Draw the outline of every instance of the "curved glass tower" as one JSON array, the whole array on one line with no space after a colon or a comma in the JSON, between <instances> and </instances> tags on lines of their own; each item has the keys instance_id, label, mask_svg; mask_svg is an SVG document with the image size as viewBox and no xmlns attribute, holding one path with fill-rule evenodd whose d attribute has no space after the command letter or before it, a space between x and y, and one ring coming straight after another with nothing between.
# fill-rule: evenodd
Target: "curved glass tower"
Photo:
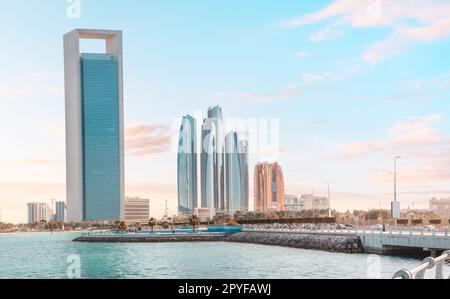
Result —
<instances>
[{"instance_id":1,"label":"curved glass tower","mask_svg":"<svg viewBox=\"0 0 450 299\"><path fill-rule=\"evenodd\" d=\"M226 190L226 210L231 214L237 211L242 211L243 207L243 181L242 177L243 173L241 169L240 157L239 152L239 140L237 132L231 132L225 136L225 168L226 178L225 182Z\"/></svg>"},{"instance_id":2,"label":"curved glass tower","mask_svg":"<svg viewBox=\"0 0 450 299\"><path fill-rule=\"evenodd\" d=\"M248 212L249 208L249 144L247 140L241 140L239 144L240 151L239 152L239 160L241 167L240 166L241 173L243 200L241 210L243 212Z\"/></svg>"},{"instance_id":3,"label":"curved glass tower","mask_svg":"<svg viewBox=\"0 0 450 299\"><path fill-rule=\"evenodd\" d=\"M216 129L213 121L206 119L202 127L202 141L201 164L201 184L202 208L216 208L217 199L216 194L216 172L215 155L216 133Z\"/></svg>"},{"instance_id":4,"label":"curved glass tower","mask_svg":"<svg viewBox=\"0 0 450 299\"><path fill-rule=\"evenodd\" d=\"M196 133L196 121L192 116L188 115L183 117L180 129L178 152L178 199L179 213L186 214L192 214L197 206L198 204L197 179L197 164Z\"/></svg>"},{"instance_id":5,"label":"curved glass tower","mask_svg":"<svg viewBox=\"0 0 450 299\"><path fill-rule=\"evenodd\" d=\"M208 109L208 117L207 122L210 122L214 124L214 130L215 140L213 148L214 152L214 208L218 211L226 212L225 185L225 176L224 153L224 147L223 118L222 109L220 106L216 106Z\"/></svg>"}]
</instances>

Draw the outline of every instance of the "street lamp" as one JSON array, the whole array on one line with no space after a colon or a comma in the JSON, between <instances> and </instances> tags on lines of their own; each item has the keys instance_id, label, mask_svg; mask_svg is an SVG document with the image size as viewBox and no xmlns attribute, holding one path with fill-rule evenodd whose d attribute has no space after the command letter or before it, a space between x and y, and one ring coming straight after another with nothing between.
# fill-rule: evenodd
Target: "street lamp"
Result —
<instances>
[{"instance_id":1,"label":"street lamp","mask_svg":"<svg viewBox=\"0 0 450 299\"><path fill-rule=\"evenodd\" d=\"M400 211L400 207L397 201L397 161L403 158L400 156L395 156L394 159L394 201L392 205L391 212L392 210L392 217L394 218L395 224L395 228L397 231L397 221L399 217Z\"/></svg>"},{"instance_id":2,"label":"street lamp","mask_svg":"<svg viewBox=\"0 0 450 299\"><path fill-rule=\"evenodd\" d=\"M331 182L327 181L324 183L328 185L328 201L329 205L328 212L329 215L327 216L331 217L331 205L330 192L330 188Z\"/></svg>"}]
</instances>

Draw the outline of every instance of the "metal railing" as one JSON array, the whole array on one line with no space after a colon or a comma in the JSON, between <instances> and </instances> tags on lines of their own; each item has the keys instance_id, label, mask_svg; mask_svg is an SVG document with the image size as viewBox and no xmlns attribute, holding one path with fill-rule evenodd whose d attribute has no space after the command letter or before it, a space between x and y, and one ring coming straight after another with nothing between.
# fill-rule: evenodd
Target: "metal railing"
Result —
<instances>
[{"instance_id":1,"label":"metal railing","mask_svg":"<svg viewBox=\"0 0 450 299\"><path fill-rule=\"evenodd\" d=\"M412 228L404 229L400 229L394 230L390 229L383 231L378 229L368 228L354 228L340 229L334 228L324 229L319 227L311 228L307 228L295 227L291 228L285 227L268 226L263 225L259 226L244 226L242 231L252 232L250 231L263 232L278 232L309 233L313 233L346 234L371 235L393 235L391 236L399 235L424 236L449 237L448 229L443 230L429 231L422 229L416 229Z\"/></svg>"},{"instance_id":2,"label":"metal railing","mask_svg":"<svg viewBox=\"0 0 450 299\"><path fill-rule=\"evenodd\" d=\"M450 261L450 250L443 253L440 257L436 258L429 257L424 260L423 263L416 268L410 271L408 270L402 270L398 272L394 275L393 279L425 279L426 272L435 269L435 274L434 279L450 279L450 276L446 278L445 277L444 269L446 264Z\"/></svg>"}]
</instances>

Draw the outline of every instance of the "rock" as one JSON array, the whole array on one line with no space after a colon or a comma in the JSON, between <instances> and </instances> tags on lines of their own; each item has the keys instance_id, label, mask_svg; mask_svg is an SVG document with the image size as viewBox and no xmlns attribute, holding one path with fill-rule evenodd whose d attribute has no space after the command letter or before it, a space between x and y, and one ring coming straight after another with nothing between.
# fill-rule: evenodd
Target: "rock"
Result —
<instances>
[{"instance_id":1,"label":"rock","mask_svg":"<svg viewBox=\"0 0 450 299\"><path fill-rule=\"evenodd\" d=\"M359 247L361 243L357 236L328 235L308 233L302 233L296 232L290 233L268 232L249 231L247 232L241 232L233 235L227 238L226 241L267 245L289 247L307 249L320 250L332 252L353 253L363 252L363 248Z\"/></svg>"}]
</instances>

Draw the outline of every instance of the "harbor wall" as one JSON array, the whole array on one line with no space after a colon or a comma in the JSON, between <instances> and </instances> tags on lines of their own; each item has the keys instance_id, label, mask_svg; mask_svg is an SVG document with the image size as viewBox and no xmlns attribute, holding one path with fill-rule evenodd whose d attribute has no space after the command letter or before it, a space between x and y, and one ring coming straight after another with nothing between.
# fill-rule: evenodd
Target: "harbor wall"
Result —
<instances>
[{"instance_id":1,"label":"harbor wall","mask_svg":"<svg viewBox=\"0 0 450 299\"><path fill-rule=\"evenodd\" d=\"M245 231L233 235L227 238L226 241L232 242L279 246L304 249L318 250L331 252L352 253L361 253L365 251L359 237L355 235L323 234L292 232L269 232Z\"/></svg>"}]
</instances>

